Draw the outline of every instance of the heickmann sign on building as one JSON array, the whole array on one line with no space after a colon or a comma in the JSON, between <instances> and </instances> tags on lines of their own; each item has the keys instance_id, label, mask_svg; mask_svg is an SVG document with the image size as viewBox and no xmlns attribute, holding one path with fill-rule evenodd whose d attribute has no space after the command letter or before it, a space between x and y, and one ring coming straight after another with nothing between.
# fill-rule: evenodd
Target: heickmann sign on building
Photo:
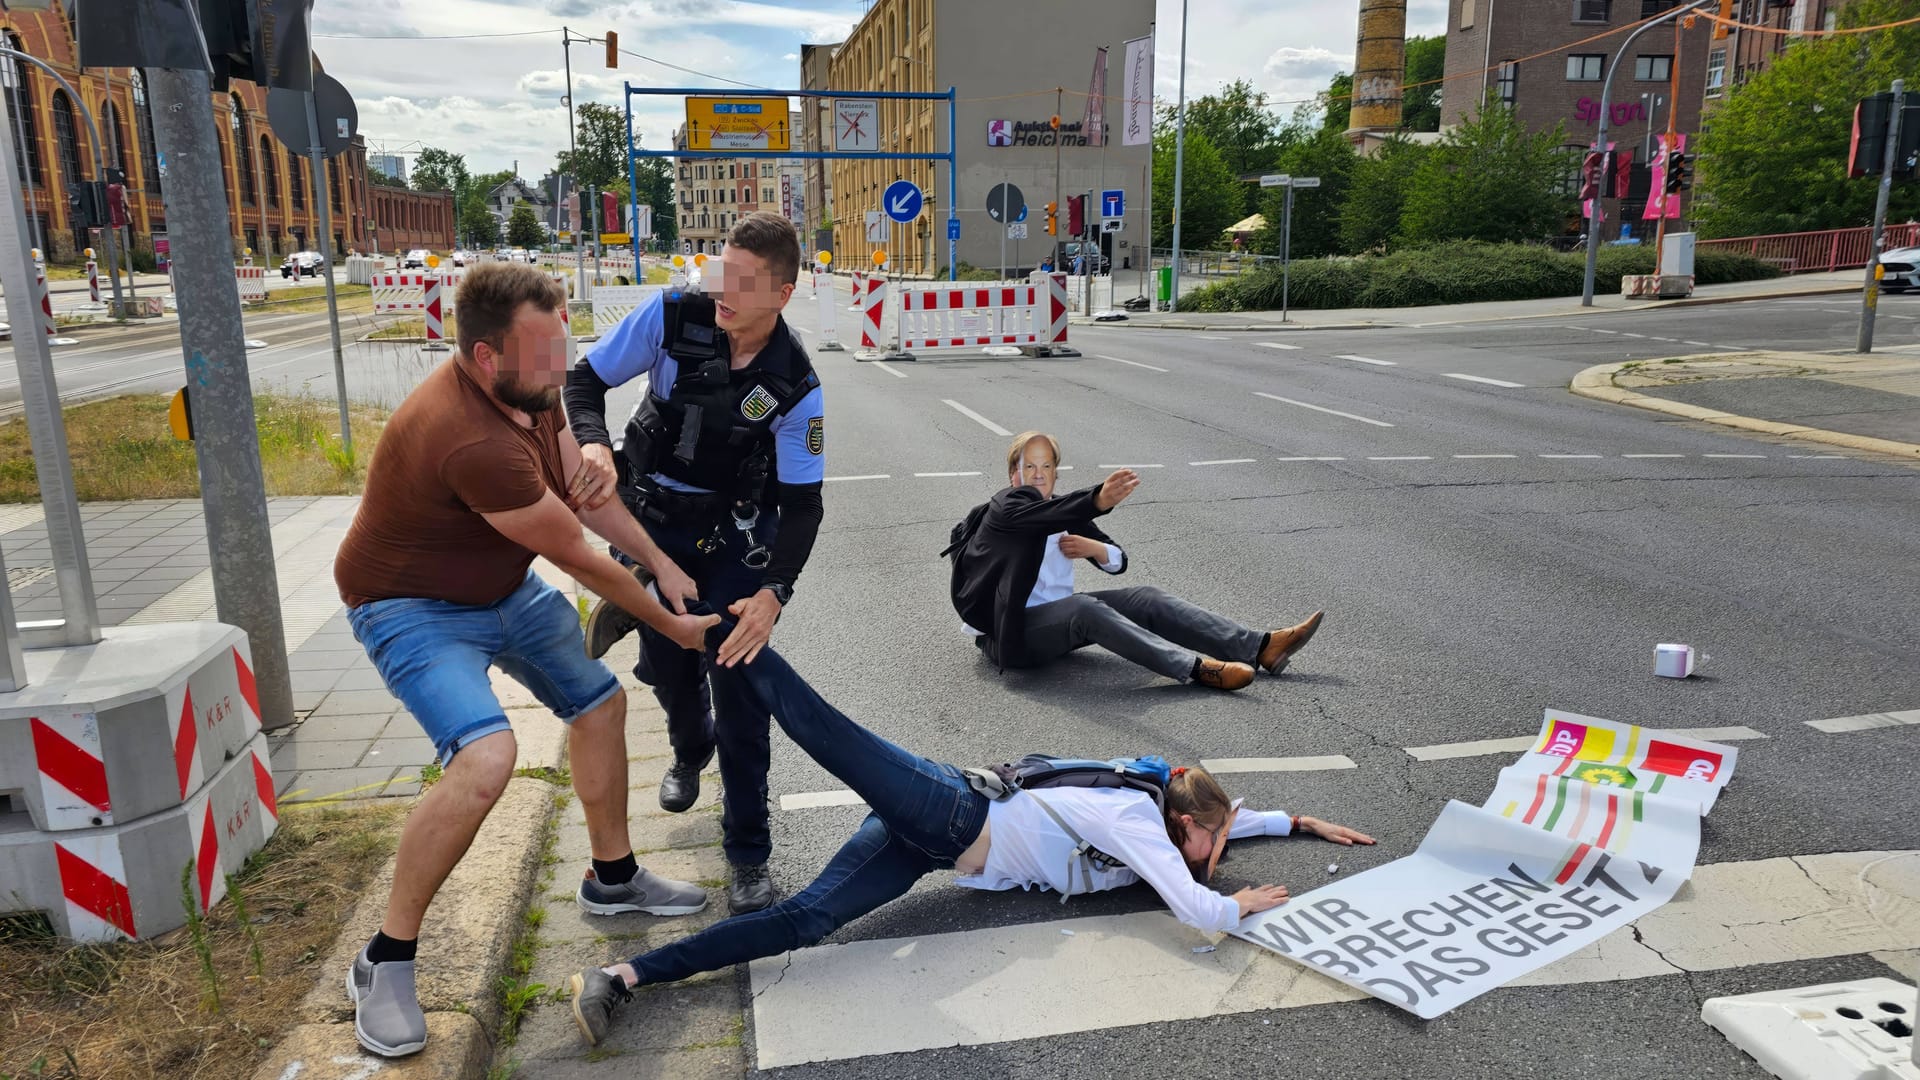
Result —
<instances>
[{"instance_id":1,"label":"heickmann sign on building","mask_svg":"<svg viewBox=\"0 0 1920 1080\"><path fill-rule=\"evenodd\" d=\"M1089 143L1084 122L1063 123L1057 133L1049 121L1017 121L1005 119L994 119L987 122L986 142L989 147L1049 147L1057 145L1086 147Z\"/></svg>"}]
</instances>

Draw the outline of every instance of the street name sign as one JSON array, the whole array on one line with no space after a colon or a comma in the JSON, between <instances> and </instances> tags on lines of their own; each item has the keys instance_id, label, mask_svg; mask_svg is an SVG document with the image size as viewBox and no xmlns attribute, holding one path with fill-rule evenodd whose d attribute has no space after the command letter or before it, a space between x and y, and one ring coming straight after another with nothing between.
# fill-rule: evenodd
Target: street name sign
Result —
<instances>
[{"instance_id":1,"label":"street name sign","mask_svg":"<svg viewBox=\"0 0 1920 1080\"><path fill-rule=\"evenodd\" d=\"M722 97L688 96L686 103L687 147L696 150L738 150L783 151L791 149L787 99L783 97Z\"/></svg>"}]
</instances>

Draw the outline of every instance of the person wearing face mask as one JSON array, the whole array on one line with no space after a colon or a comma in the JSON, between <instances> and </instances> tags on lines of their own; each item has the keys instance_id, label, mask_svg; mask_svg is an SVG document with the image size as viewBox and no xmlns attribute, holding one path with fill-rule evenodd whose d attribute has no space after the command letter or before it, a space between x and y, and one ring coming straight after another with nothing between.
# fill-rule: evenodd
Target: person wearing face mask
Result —
<instances>
[{"instance_id":1,"label":"person wearing face mask","mask_svg":"<svg viewBox=\"0 0 1920 1080\"><path fill-rule=\"evenodd\" d=\"M1277 676L1319 628L1325 613L1317 611L1299 624L1266 632L1251 629L1152 586L1074 593L1073 560L1085 559L1108 574L1122 574L1128 566L1125 552L1093 522L1130 497L1141 481L1132 469L1118 469L1098 485L1065 495L1053 494L1061 451L1057 439L1039 431L1016 435L1007 454L1008 486L953 527L950 546L940 553L953 559L951 594L953 605L979 647L1001 667L1037 667L1088 645L1098 645L1169 678L1225 690L1238 690L1252 683L1256 666Z\"/></svg>"},{"instance_id":2,"label":"person wearing face mask","mask_svg":"<svg viewBox=\"0 0 1920 1080\"><path fill-rule=\"evenodd\" d=\"M766 797L770 718L744 698L730 670L764 648L812 549L823 516L824 420L822 390L805 348L780 313L794 292L800 261L799 237L787 219L765 212L746 215L732 228L717 269L709 262L706 292L664 292L635 310L575 364L564 395L569 421L592 479L588 501L619 497L667 556L651 562L636 551L618 551L676 613L697 601L738 621L711 658L689 653L644 625L635 676L652 687L664 710L675 758L660 786L659 804L670 812L684 812L697 800L701 772L717 751L723 788L723 849L733 870L729 905L735 914L760 910L775 899L765 865L772 851ZM609 597L591 610L586 629L586 652L597 658L639 623ZM645 376L647 386L615 451L606 420L606 392Z\"/></svg>"}]
</instances>

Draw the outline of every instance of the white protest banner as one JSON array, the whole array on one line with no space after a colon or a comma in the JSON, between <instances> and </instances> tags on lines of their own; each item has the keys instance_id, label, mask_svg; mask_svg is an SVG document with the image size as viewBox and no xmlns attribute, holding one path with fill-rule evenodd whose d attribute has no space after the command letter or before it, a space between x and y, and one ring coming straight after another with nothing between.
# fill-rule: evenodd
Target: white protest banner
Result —
<instances>
[{"instance_id":1,"label":"white protest banner","mask_svg":"<svg viewBox=\"0 0 1920 1080\"><path fill-rule=\"evenodd\" d=\"M1549 710L1533 750L1502 772L1483 809L1450 801L1413 854L1244 919L1232 933L1429 1019L1598 940L1667 902L1693 871L1701 817L1732 775L1736 752L1730 747L1620 723Z\"/></svg>"}]
</instances>

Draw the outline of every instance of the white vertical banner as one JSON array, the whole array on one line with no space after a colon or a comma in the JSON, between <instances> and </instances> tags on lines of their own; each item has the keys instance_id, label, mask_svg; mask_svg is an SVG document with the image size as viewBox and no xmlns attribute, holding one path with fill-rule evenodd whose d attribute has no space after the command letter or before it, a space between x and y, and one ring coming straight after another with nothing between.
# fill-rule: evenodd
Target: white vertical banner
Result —
<instances>
[{"instance_id":1,"label":"white vertical banner","mask_svg":"<svg viewBox=\"0 0 1920 1080\"><path fill-rule=\"evenodd\" d=\"M1102 46L1096 50L1096 58L1089 93L1084 127L1090 147L1101 147L1105 145L1106 81L1108 49Z\"/></svg>"},{"instance_id":2,"label":"white vertical banner","mask_svg":"<svg viewBox=\"0 0 1920 1080\"><path fill-rule=\"evenodd\" d=\"M1125 92L1122 132L1122 146L1145 145L1151 139L1153 120L1153 73L1152 36L1147 36L1125 42L1124 78Z\"/></svg>"}]
</instances>

